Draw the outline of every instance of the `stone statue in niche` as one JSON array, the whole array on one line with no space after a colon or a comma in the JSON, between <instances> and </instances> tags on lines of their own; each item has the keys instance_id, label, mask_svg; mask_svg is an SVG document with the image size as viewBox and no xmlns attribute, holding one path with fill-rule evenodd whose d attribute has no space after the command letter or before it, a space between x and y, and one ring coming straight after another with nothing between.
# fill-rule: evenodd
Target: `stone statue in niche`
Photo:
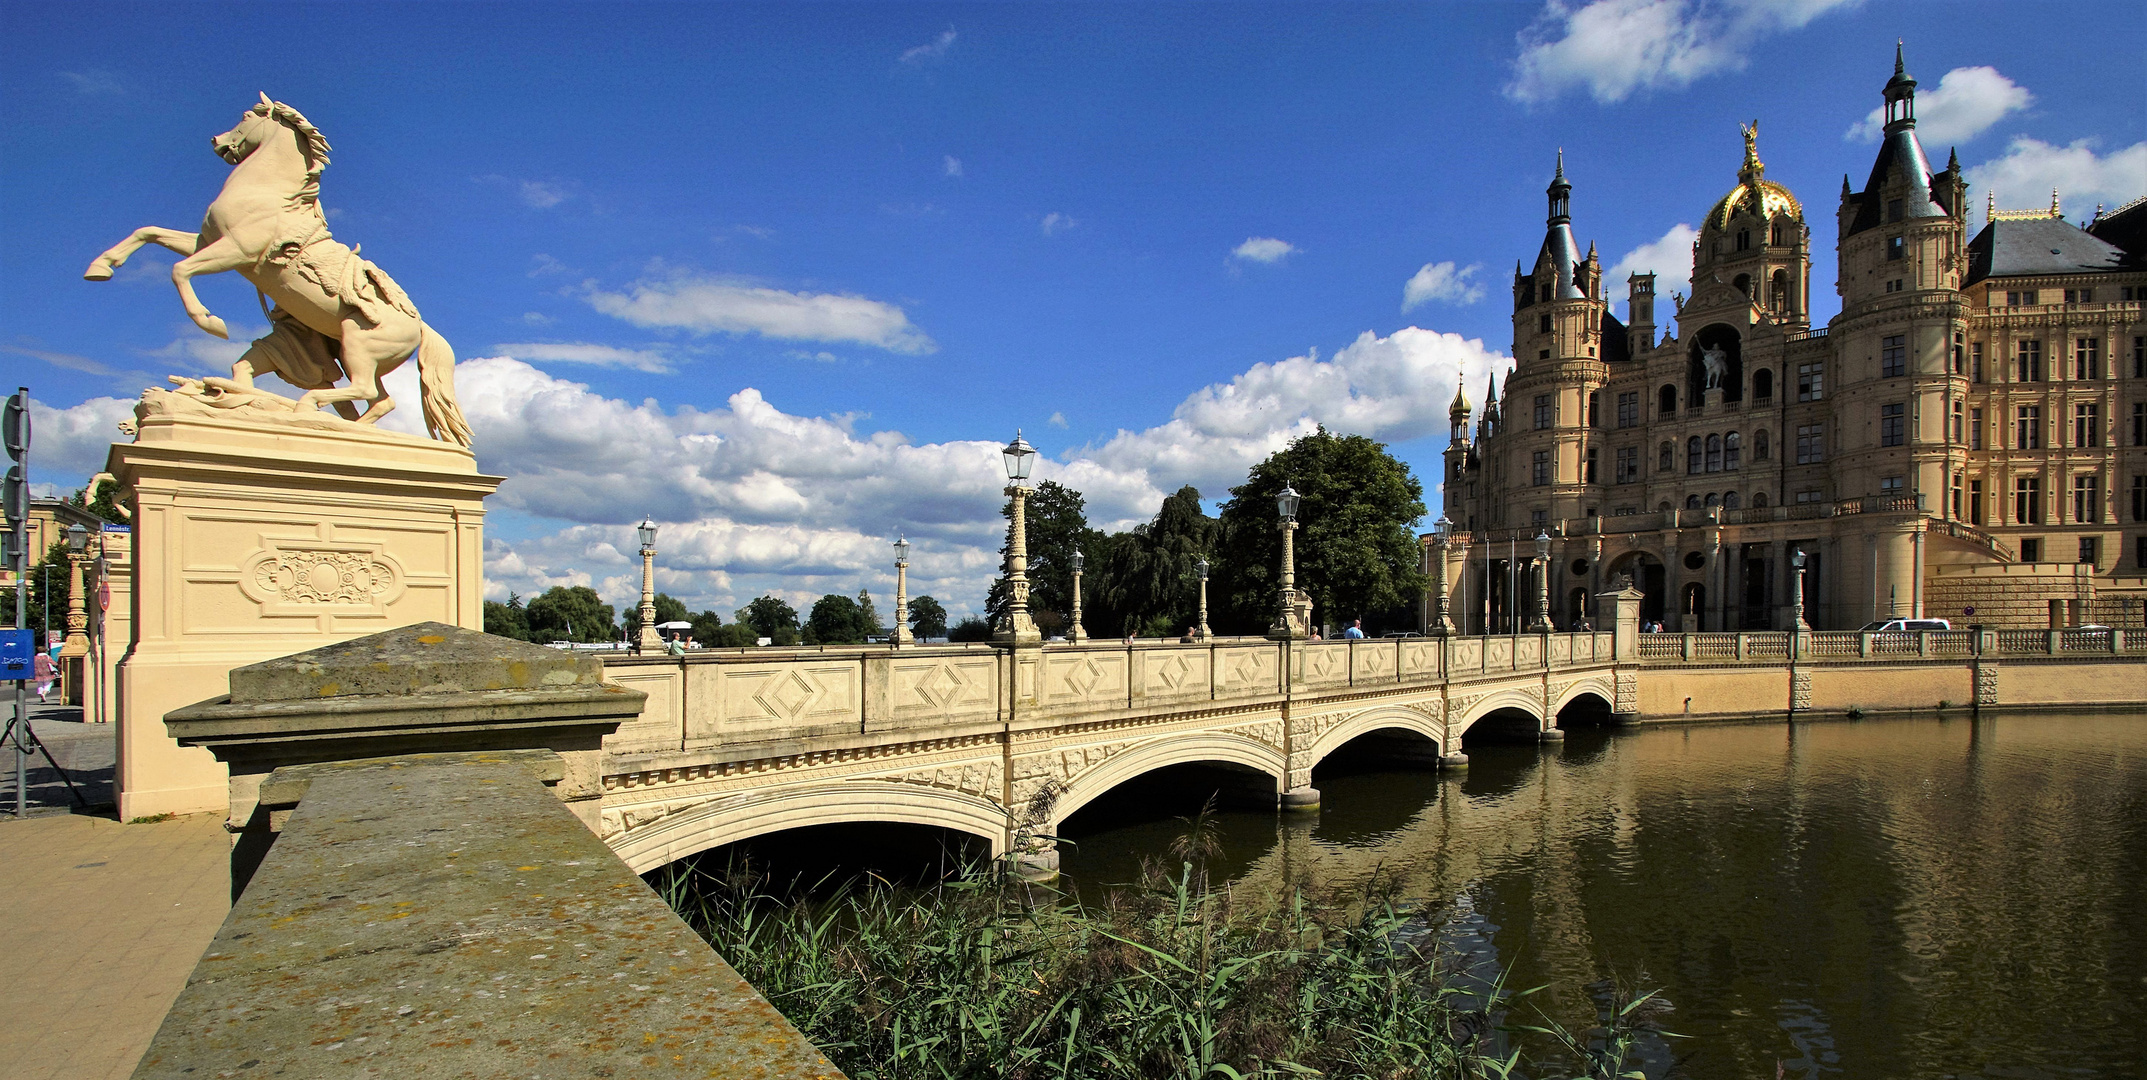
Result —
<instances>
[{"instance_id":1,"label":"stone statue in niche","mask_svg":"<svg viewBox=\"0 0 2147 1080\"><path fill-rule=\"evenodd\" d=\"M1702 348L1701 359L1704 375L1704 390L1722 389L1727 370L1727 353L1720 345L1709 345Z\"/></svg>"},{"instance_id":2,"label":"stone statue in niche","mask_svg":"<svg viewBox=\"0 0 2147 1080\"><path fill-rule=\"evenodd\" d=\"M190 280L197 275L236 270L259 291L271 329L234 364L231 378L170 378L177 388L148 406L206 407L268 418L306 417L330 405L346 420L372 425L395 407L379 378L414 357L418 368L422 412L433 438L468 447L472 437L453 392L453 348L422 319L410 299L386 273L331 236L319 200L319 175L329 163L326 138L298 111L263 94L232 129L212 139L215 152L234 167L218 197L210 204L198 233L149 226L98 256L84 273L87 280L106 280L140 247L154 242L183 256L171 274L187 314L204 332L227 338L227 326L199 300ZM308 392L293 400L254 386L255 374L273 373Z\"/></svg>"}]
</instances>

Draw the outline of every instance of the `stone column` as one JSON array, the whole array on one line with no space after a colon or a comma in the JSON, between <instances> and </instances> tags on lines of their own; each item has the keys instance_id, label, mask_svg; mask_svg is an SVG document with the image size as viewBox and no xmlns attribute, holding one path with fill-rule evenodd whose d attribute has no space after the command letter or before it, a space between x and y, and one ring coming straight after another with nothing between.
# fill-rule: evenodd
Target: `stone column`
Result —
<instances>
[{"instance_id":1,"label":"stone column","mask_svg":"<svg viewBox=\"0 0 2147 1080\"><path fill-rule=\"evenodd\" d=\"M1435 540L1432 548L1434 576L1434 610L1426 628L1427 635L1443 637L1452 635L1455 629L1451 616L1451 602L1448 582L1450 546L1448 540L1442 536Z\"/></svg>"},{"instance_id":2,"label":"stone column","mask_svg":"<svg viewBox=\"0 0 2147 1080\"><path fill-rule=\"evenodd\" d=\"M994 640L1002 645L1020 647L1041 644L1042 636L1029 613L1028 604L1030 587L1026 574L1025 505L1029 493L1027 488L1018 483L1006 487L1005 493L1012 501L1012 508L1006 564L1009 600L1003 625L996 630Z\"/></svg>"},{"instance_id":3,"label":"stone column","mask_svg":"<svg viewBox=\"0 0 2147 1080\"><path fill-rule=\"evenodd\" d=\"M914 634L909 625L909 618L907 609L908 599L906 591L906 558L897 560L897 582L892 643L895 647L911 645L915 640ZM1078 580L1077 574L1074 614L1076 634L1079 627Z\"/></svg>"},{"instance_id":4,"label":"stone column","mask_svg":"<svg viewBox=\"0 0 2147 1080\"><path fill-rule=\"evenodd\" d=\"M89 622L85 592L84 568L89 558L87 552L70 552L68 554L70 595L66 618L66 633L59 658L59 664L63 675L62 700L67 704L87 707L86 678L90 670L90 645L87 630Z\"/></svg>"},{"instance_id":5,"label":"stone column","mask_svg":"<svg viewBox=\"0 0 2147 1080\"><path fill-rule=\"evenodd\" d=\"M1082 621L1082 594L1081 590L1083 571L1077 567L1072 573L1071 626L1069 633L1069 640L1074 643L1085 642L1088 638Z\"/></svg>"},{"instance_id":6,"label":"stone column","mask_svg":"<svg viewBox=\"0 0 2147 1080\"><path fill-rule=\"evenodd\" d=\"M662 652L664 648L660 633L655 629L655 611L653 581L653 561L656 551L652 546L643 546L641 550L643 565L643 582L639 609L640 621L637 648L643 655L653 655Z\"/></svg>"}]
</instances>

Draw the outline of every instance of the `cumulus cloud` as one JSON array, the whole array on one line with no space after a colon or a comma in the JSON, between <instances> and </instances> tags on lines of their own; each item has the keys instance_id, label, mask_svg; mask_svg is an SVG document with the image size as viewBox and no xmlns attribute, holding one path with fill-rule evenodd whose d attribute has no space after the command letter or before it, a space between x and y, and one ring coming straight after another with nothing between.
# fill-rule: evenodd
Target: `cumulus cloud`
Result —
<instances>
[{"instance_id":1,"label":"cumulus cloud","mask_svg":"<svg viewBox=\"0 0 2147 1080\"><path fill-rule=\"evenodd\" d=\"M247 327L233 321L228 327L229 339L221 339L208 335L189 325L170 343L158 349L142 351L142 355L180 361L189 368L221 375L228 374L230 367L240 359L251 346L252 341L268 334L268 327Z\"/></svg>"},{"instance_id":2,"label":"cumulus cloud","mask_svg":"<svg viewBox=\"0 0 2147 1080\"><path fill-rule=\"evenodd\" d=\"M1468 281L1481 267L1473 264L1457 270L1454 261L1424 264L1405 284L1402 310L1406 312L1426 302L1439 301L1462 305L1473 304L1482 298L1484 291L1482 285Z\"/></svg>"},{"instance_id":3,"label":"cumulus cloud","mask_svg":"<svg viewBox=\"0 0 2147 1080\"><path fill-rule=\"evenodd\" d=\"M1680 88L1708 75L1743 70L1749 49L1764 38L1801 27L1833 9L1853 5L1858 0L1724 0L1715 4L1692 0L1549 0L1540 16L1517 37L1522 48L1504 92L1515 100L1531 104L1545 103L1572 89L1585 89L1600 103L1616 103L1641 90Z\"/></svg>"},{"instance_id":4,"label":"cumulus cloud","mask_svg":"<svg viewBox=\"0 0 2147 1080\"><path fill-rule=\"evenodd\" d=\"M1939 145L1969 141L2011 113L2024 110L2034 101L2031 93L1990 66L1960 67L1946 73L1936 88L1920 91L1916 97L1916 118L1920 138L1928 144ZM1876 143L1884 129L1884 105L1873 109L1865 119L1850 127L1844 138Z\"/></svg>"},{"instance_id":5,"label":"cumulus cloud","mask_svg":"<svg viewBox=\"0 0 2147 1080\"><path fill-rule=\"evenodd\" d=\"M32 438L29 474L38 497L51 497L80 489L90 477L105 468L110 444L122 438L117 426L123 421L131 421L137 398L99 397L62 409L32 398L31 405Z\"/></svg>"},{"instance_id":6,"label":"cumulus cloud","mask_svg":"<svg viewBox=\"0 0 2147 1080\"><path fill-rule=\"evenodd\" d=\"M1697 229L1682 222L1670 228L1661 238L1634 249L1605 271L1604 280L1607 293L1622 296L1626 279L1636 273L1657 275L1656 287L1658 296L1667 296L1674 291L1691 295L1692 247L1698 236Z\"/></svg>"},{"instance_id":7,"label":"cumulus cloud","mask_svg":"<svg viewBox=\"0 0 2147 1080\"><path fill-rule=\"evenodd\" d=\"M854 295L794 292L708 277L680 276L636 283L620 293L589 286L585 297L595 309L639 327L681 329L696 333L754 334L781 340L858 343L910 355L935 352L937 345L911 322L899 306Z\"/></svg>"},{"instance_id":8,"label":"cumulus cloud","mask_svg":"<svg viewBox=\"0 0 2147 1080\"><path fill-rule=\"evenodd\" d=\"M905 50L900 56L900 61L907 64L919 64L944 57L958 37L954 28L950 27L931 41Z\"/></svg>"},{"instance_id":9,"label":"cumulus cloud","mask_svg":"<svg viewBox=\"0 0 2147 1080\"><path fill-rule=\"evenodd\" d=\"M571 193L567 186L557 182L523 180L519 184L519 196L525 205L538 209L548 209L565 201Z\"/></svg>"},{"instance_id":10,"label":"cumulus cloud","mask_svg":"<svg viewBox=\"0 0 2147 1080\"><path fill-rule=\"evenodd\" d=\"M2000 209L2042 206L2054 187L2077 218L2084 218L2089 207L2098 202L2115 206L2147 194L2147 142L2140 142L2105 155L2097 155L2095 139L2083 139L2061 147L2023 136L2014 138L2003 157L1967 169L1966 177L1973 190L1995 193Z\"/></svg>"},{"instance_id":11,"label":"cumulus cloud","mask_svg":"<svg viewBox=\"0 0 2147 1080\"><path fill-rule=\"evenodd\" d=\"M1041 219L1040 226L1043 235L1050 237L1074 227L1079 223L1069 215L1057 212L1052 212L1047 214Z\"/></svg>"},{"instance_id":12,"label":"cumulus cloud","mask_svg":"<svg viewBox=\"0 0 2147 1080\"><path fill-rule=\"evenodd\" d=\"M138 390L143 386L163 384L161 377L144 370L116 367L99 360L77 354L12 345L0 345L0 351L34 358L59 367L106 379L114 387L121 390Z\"/></svg>"},{"instance_id":13,"label":"cumulus cloud","mask_svg":"<svg viewBox=\"0 0 2147 1080\"><path fill-rule=\"evenodd\" d=\"M945 176L957 178L964 176L964 170L961 160L951 155L944 156L943 171Z\"/></svg>"},{"instance_id":14,"label":"cumulus cloud","mask_svg":"<svg viewBox=\"0 0 2147 1080\"><path fill-rule=\"evenodd\" d=\"M1264 264L1273 264L1300 250L1286 241L1269 237L1249 237L1230 253L1236 259Z\"/></svg>"},{"instance_id":15,"label":"cumulus cloud","mask_svg":"<svg viewBox=\"0 0 2147 1080\"><path fill-rule=\"evenodd\" d=\"M622 367L653 374L670 374L676 370L667 357L657 351L625 349L592 343L508 343L493 346L496 351L524 360L543 362L576 363L607 367Z\"/></svg>"}]
</instances>

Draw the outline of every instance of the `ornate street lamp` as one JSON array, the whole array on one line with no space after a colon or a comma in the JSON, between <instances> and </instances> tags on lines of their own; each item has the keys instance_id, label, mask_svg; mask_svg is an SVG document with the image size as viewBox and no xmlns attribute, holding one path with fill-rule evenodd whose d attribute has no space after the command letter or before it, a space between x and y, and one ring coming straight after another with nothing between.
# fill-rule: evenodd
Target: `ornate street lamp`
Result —
<instances>
[{"instance_id":1,"label":"ornate street lamp","mask_svg":"<svg viewBox=\"0 0 2147 1080\"><path fill-rule=\"evenodd\" d=\"M68 526L65 533L70 569L70 583L65 637L60 655L63 677L63 700L70 704L88 704L82 692L84 674L87 670L85 659L89 654L88 619L86 606L85 571L89 533L83 525L76 523Z\"/></svg>"},{"instance_id":2,"label":"ornate street lamp","mask_svg":"<svg viewBox=\"0 0 2147 1080\"><path fill-rule=\"evenodd\" d=\"M914 643L914 636L910 628L907 610L906 575L910 545L905 536L898 534L898 539L892 545L896 553L897 585L895 603L895 623L890 641L895 648Z\"/></svg>"},{"instance_id":3,"label":"ornate street lamp","mask_svg":"<svg viewBox=\"0 0 2147 1080\"><path fill-rule=\"evenodd\" d=\"M1008 586L1008 606L1001 625L995 629L994 640L1002 645L1013 647L1041 645L1042 636L1031 617L1028 606L1030 587L1028 580L1025 529L1025 503L1029 493L1026 484L1037 453L1017 429L1017 437L1002 450L1009 485L1003 490L1011 501L1009 537L1005 567Z\"/></svg>"},{"instance_id":4,"label":"ornate street lamp","mask_svg":"<svg viewBox=\"0 0 2147 1080\"><path fill-rule=\"evenodd\" d=\"M1283 544L1277 620L1267 633L1270 638L1287 640L1306 637L1305 619L1301 616L1299 595L1294 585L1294 534L1301 496L1286 484L1276 501Z\"/></svg>"},{"instance_id":5,"label":"ornate street lamp","mask_svg":"<svg viewBox=\"0 0 2147 1080\"><path fill-rule=\"evenodd\" d=\"M1088 638L1082 623L1082 613L1081 586L1085 560L1085 554L1077 548L1071 556L1072 582L1071 626L1068 637L1071 642L1078 643L1085 642Z\"/></svg>"},{"instance_id":6,"label":"ornate street lamp","mask_svg":"<svg viewBox=\"0 0 2147 1080\"><path fill-rule=\"evenodd\" d=\"M1793 631L1807 631L1811 629L1805 619L1804 609L1806 553L1800 547L1790 553L1790 562L1794 572L1794 583L1792 591Z\"/></svg>"},{"instance_id":7,"label":"ornate street lamp","mask_svg":"<svg viewBox=\"0 0 2147 1080\"><path fill-rule=\"evenodd\" d=\"M1532 633L1550 633L1553 629L1550 617L1548 589L1549 561L1551 540L1546 531L1539 529L1539 534L1535 541L1534 575L1537 595L1537 612L1535 622L1528 630Z\"/></svg>"},{"instance_id":8,"label":"ornate street lamp","mask_svg":"<svg viewBox=\"0 0 2147 1080\"><path fill-rule=\"evenodd\" d=\"M1448 575L1449 547L1453 523L1444 513L1434 524L1434 568L1435 612L1427 631L1430 636L1449 636L1455 631L1451 616Z\"/></svg>"},{"instance_id":9,"label":"ornate street lamp","mask_svg":"<svg viewBox=\"0 0 2147 1080\"><path fill-rule=\"evenodd\" d=\"M1212 635L1208 625L1207 589L1209 578L1210 562L1204 555L1196 560L1195 566L1199 579L1199 595L1198 622L1195 632L1196 640L1205 641Z\"/></svg>"},{"instance_id":10,"label":"ornate street lamp","mask_svg":"<svg viewBox=\"0 0 2147 1080\"><path fill-rule=\"evenodd\" d=\"M653 583L653 559L656 553L655 544L658 527L647 515L637 527L643 566L643 576L640 606L640 625L636 648L644 654L662 651L663 645L660 634L655 628L655 609Z\"/></svg>"}]
</instances>

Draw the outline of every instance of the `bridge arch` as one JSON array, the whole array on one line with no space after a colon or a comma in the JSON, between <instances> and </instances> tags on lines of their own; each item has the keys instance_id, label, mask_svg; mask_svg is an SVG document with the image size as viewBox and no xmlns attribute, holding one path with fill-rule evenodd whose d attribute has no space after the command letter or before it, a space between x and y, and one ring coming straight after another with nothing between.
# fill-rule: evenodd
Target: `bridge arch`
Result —
<instances>
[{"instance_id":1,"label":"bridge arch","mask_svg":"<svg viewBox=\"0 0 2147 1080\"><path fill-rule=\"evenodd\" d=\"M965 833L987 840L995 857L1004 853L1008 816L995 801L961 791L893 781L837 781L802 787L772 787L723 796L608 839L607 844L639 875L695 853L763 834L807 826L864 822L926 825Z\"/></svg>"},{"instance_id":2,"label":"bridge arch","mask_svg":"<svg viewBox=\"0 0 2147 1080\"><path fill-rule=\"evenodd\" d=\"M1549 710L1550 714L1555 717L1576 700L1591 695L1602 700L1603 707L1607 710L1615 700L1615 688L1609 679L1589 678L1580 680L1564 688Z\"/></svg>"},{"instance_id":3,"label":"bridge arch","mask_svg":"<svg viewBox=\"0 0 2147 1080\"><path fill-rule=\"evenodd\" d=\"M1445 728L1441 722L1420 710L1404 706L1381 706L1356 715L1337 723L1319 736L1310 747L1303 767L1309 769L1315 767L1330 754L1354 740L1377 731L1400 730L1420 735L1431 742L1433 755L1445 752Z\"/></svg>"},{"instance_id":4,"label":"bridge arch","mask_svg":"<svg viewBox=\"0 0 2147 1080\"><path fill-rule=\"evenodd\" d=\"M1253 737L1227 732L1209 732L1161 737L1132 746L1073 776L1063 789L1051 812L1051 824L1055 828L1083 807L1118 786L1141 775L1174 765L1211 763L1236 766L1263 774L1275 782L1278 794L1285 788L1285 760L1279 750Z\"/></svg>"},{"instance_id":5,"label":"bridge arch","mask_svg":"<svg viewBox=\"0 0 2147 1080\"><path fill-rule=\"evenodd\" d=\"M1472 734L1478 739L1489 738L1498 741L1516 740L1525 736L1532 740L1535 734L1541 731L1544 722L1542 696L1536 689L1511 688L1490 694L1470 706L1460 722L1455 725L1459 732L1457 741L1468 742Z\"/></svg>"}]
</instances>

